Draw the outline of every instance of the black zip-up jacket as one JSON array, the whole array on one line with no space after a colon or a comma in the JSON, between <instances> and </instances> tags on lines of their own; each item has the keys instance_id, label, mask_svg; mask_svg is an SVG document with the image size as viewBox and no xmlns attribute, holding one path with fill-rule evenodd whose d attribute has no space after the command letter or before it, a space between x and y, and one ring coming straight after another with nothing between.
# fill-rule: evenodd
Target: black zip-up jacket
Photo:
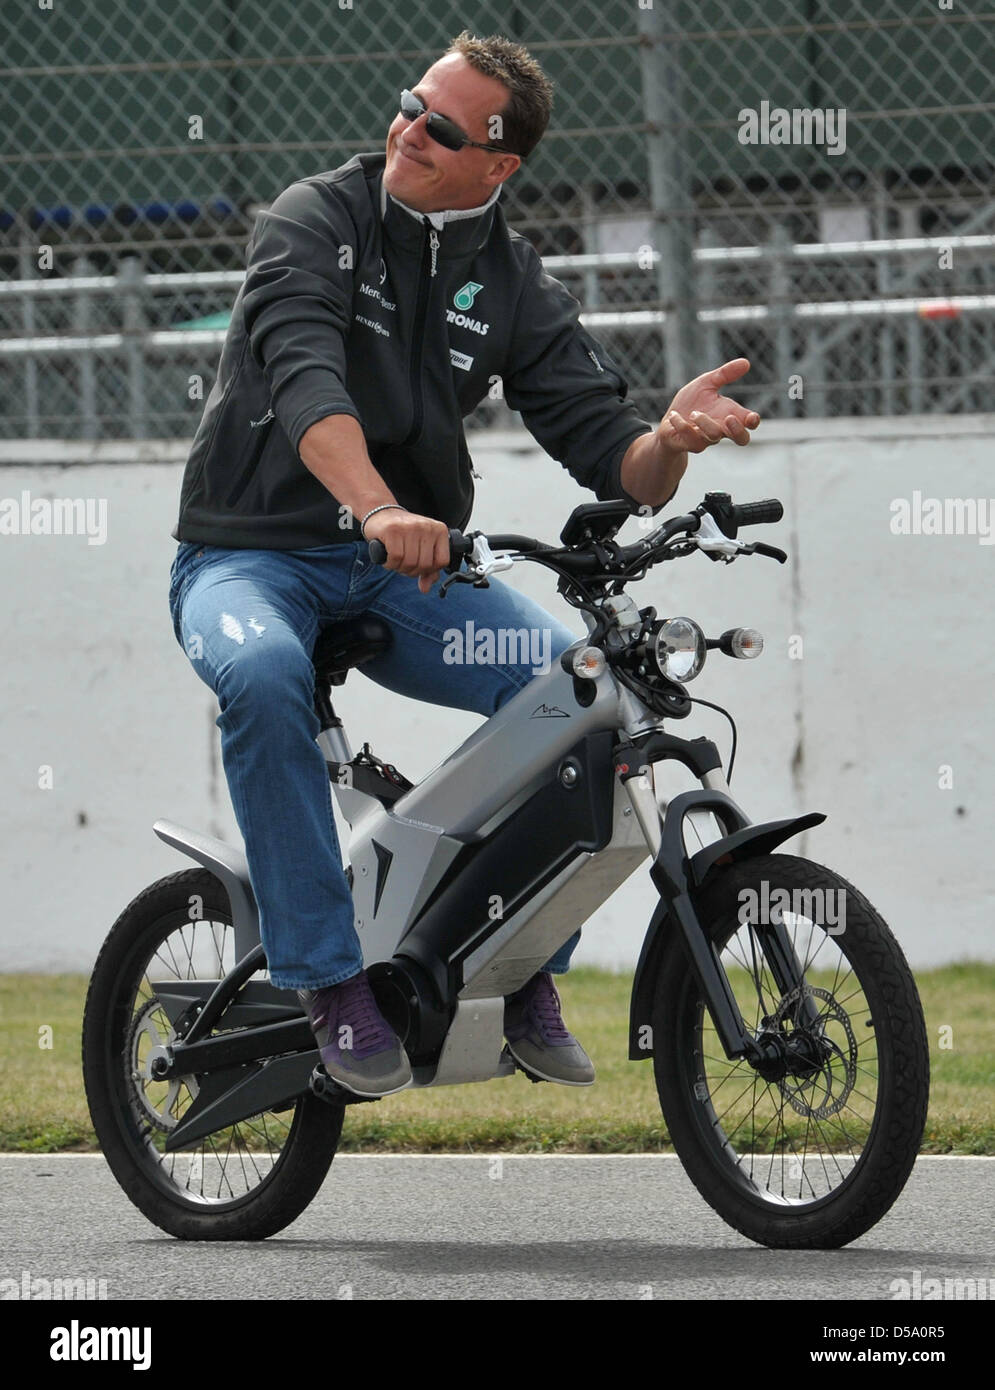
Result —
<instances>
[{"instance_id":1,"label":"black zip-up jacket","mask_svg":"<svg viewBox=\"0 0 995 1390\"><path fill-rule=\"evenodd\" d=\"M529 241L508 228L497 199L475 216L457 217L436 230L427 216L416 216L382 191L384 153L370 153L290 185L257 220L248 247L246 277L237 295L217 374L186 464L174 539L222 546L287 549L315 547L359 538L358 523L301 461L298 451L305 430L327 415L351 414L361 425L371 460L402 506L462 529L469 520L473 498L472 467L461 421L501 382L505 399L544 449L601 499L625 498L634 510L638 504L620 486L620 462L631 441L652 429L626 398L627 384L603 348L578 322L579 303L546 272Z\"/></svg>"}]
</instances>

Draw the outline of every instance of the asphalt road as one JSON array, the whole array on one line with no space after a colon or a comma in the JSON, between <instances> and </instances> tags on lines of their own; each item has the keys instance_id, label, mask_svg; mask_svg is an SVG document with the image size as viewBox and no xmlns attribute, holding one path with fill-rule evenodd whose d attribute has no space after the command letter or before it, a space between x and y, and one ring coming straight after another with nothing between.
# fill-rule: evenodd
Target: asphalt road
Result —
<instances>
[{"instance_id":1,"label":"asphalt road","mask_svg":"<svg viewBox=\"0 0 995 1390\"><path fill-rule=\"evenodd\" d=\"M729 1228L703 1203L675 1158L660 1156L506 1156L498 1163L490 1156L338 1156L316 1200L292 1226L263 1243L192 1243L175 1241L150 1224L125 1198L100 1156L4 1155L0 1157L0 1279L103 1278L109 1299L531 1299L893 1299L895 1279L983 1279L981 1297L995 1298L995 1159L921 1159L893 1211L865 1236L840 1252L782 1252L757 1247Z\"/></svg>"}]
</instances>

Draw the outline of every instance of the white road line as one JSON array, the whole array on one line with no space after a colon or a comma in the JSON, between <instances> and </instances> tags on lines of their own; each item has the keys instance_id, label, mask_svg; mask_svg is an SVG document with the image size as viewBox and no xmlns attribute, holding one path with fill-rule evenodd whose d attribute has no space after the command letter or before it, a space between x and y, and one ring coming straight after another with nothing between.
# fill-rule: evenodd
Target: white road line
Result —
<instances>
[{"instance_id":1,"label":"white road line","mask_svg":"<svg viewBox=\"0 0 995 1390\"><path fill-rule=\"evenodd\" d=\"M644 1160L680 1162L678 1155L671 1153L633 1152L612 1154L554 1153L531 1154L497 1149L487 1149L475 1154L430 1152L380 1153L362 1153L342 1152L335 1154L334 1163L380 1159L435 1159L472 1161L477 1162L497 1157L507 1160L524 1160L533 1161L579 1159L587 1161ZM46 1152L0 1152L0 1162L6 1159L31 1160L47 1163L57 1160L104 1160L101 1153ZM954 1161L959 1162L994 1162L995 1155L946 1155L921 1155L916 1158L917 1163Z\"/></svg>"}]
</instances>

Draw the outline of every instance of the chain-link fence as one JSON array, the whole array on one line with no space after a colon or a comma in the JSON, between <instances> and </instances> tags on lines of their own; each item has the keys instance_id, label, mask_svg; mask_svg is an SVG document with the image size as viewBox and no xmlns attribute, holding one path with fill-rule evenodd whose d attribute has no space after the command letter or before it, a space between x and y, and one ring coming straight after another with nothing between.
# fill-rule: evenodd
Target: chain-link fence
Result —
<instances>
[{"instance_id":1,"label":"chain-link fence","mask_svg":"<svg viewBox=\"0 0 995 1390\"><path fill-rule=\"evenodd\" d=\"M402 87L413 85L460 29L507 35L530 48L557 86L553 123L534 155L503 189L508 222L529 237L581 303L587 324L622 365L641 410L656 419L682 381L730 356L749 355L754 368L737 395L769 417L987 410L995 355L995 192L992 85L994 0L572 0L534 0L528 6L356 0L111 0L47 8L4 1L0 233L0 430L6 437L167 437L192 435L214 369L255 213L298 177L340 165L358 151L381 148ZM487 404L474 421L511 422L505 407Z\"/></svg>"}]
</instances>

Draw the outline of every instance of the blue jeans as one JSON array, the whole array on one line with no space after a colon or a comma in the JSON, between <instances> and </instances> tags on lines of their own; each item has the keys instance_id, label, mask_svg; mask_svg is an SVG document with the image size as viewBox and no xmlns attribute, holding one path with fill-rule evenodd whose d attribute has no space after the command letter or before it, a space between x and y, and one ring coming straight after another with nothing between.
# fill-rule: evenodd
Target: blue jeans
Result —
<instances>
[{"instance_id":1,"label":"blue jeans","mask_svg":"<svg viewBox=\"0 0 995 1390\"><path fill-rule=\"evenodd\" d=\"M243 837L271 979L279 987L313 989L342 982L364 968L332 810L329 774L317 738L320 724L313 708L314 674L311 656L319 625L366 612L389 624L394 639L387 652L362 666L362 674L400 694L490 717L536 674L532 665L448 664L442 660L445 629L524 628L550 632L546 654L553 660L577 638L539 605L492 577L486 590L456 583L440 602L436 587L423 596L415 580L370 563L366 545L352 542L299 550L229 548L180 542L172 567L169 600L174 632L197 673L218 697L222 758L235 816ZM580 935L579 930L543 968L563 974Z\"/></svg>"}]
</instances>

